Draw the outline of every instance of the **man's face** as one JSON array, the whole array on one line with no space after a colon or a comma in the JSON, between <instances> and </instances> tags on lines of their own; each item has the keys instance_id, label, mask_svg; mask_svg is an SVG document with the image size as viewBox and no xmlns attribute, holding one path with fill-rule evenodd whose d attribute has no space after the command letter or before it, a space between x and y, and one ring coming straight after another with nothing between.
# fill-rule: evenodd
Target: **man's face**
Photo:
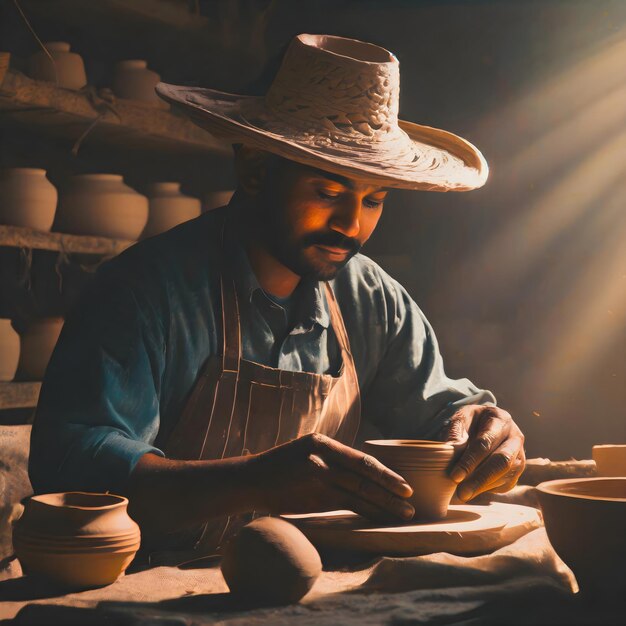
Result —
<instances>
[{"instance_id":1,"label":"man's face","mask_svg":"<svg viewBox=\"0 0 626 626\"><path fill-rule=\"evenodd\" d=\"M381 215L387 189L282 159L268 172L263 188L258 197L259 234L270 253L293 272L302 277L312 277L318 280L330 280L357 253L373 232Z\"/></svg>"}]
</instances>

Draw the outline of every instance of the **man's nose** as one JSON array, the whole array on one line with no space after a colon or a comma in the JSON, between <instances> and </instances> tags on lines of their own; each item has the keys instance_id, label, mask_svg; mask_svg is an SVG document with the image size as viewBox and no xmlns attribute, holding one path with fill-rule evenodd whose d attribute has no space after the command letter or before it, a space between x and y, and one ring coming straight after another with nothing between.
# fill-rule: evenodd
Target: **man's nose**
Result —
<instances>
[{"instance_id":1,"label":"man's nose","mask_svg":"<svg viewBox=\"0 0 626 626\"><path fill-rule=\"evenodd\" d=\"M360 231L361 204L359 199L346 199L338 206L330 221L330 227L334 230L339 232L347 237L357 237Z\"/></svg>"}]
</instances>

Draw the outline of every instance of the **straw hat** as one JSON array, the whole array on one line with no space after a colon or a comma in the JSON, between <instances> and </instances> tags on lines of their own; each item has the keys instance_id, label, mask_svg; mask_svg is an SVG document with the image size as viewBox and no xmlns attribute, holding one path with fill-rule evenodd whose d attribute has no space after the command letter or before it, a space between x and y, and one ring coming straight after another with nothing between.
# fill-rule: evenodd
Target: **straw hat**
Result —
<instances>
[{"instance_id":1,"label":"straw hat","mask_svg":"<svg viewBox=\"0 0 626 626\"><path fill-rule=\"evenodd\" d=\"M470 143L452 133L398 119L399 89L399 62L391 52L373 44L335 36L300 34L291 41L274 82L265 96L234 95L210 89L160 83L155 87L158 95L186 113L195 123L219 137L265 150L303 164L350 177L371 181L386 187L439 191L465 191L481 187L487 179L488 166L480 151Z\"/></svg>"}]
</instances>

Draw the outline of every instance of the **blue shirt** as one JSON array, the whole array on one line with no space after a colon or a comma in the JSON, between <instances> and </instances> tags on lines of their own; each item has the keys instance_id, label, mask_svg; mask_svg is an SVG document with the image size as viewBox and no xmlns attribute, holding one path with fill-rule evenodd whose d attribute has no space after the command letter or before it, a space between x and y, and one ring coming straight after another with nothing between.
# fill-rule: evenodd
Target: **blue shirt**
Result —
<instances>
[{"instance_id":1,"label":"blue shirt","mask_svg":"<svg viewBox=\"0 0 626 626\"><path fill-rule=\"evenodd\" d=\"M73 490L121 492L139 457L148 452L158 454L181 413L200 370L209 356L221 353L222 338L219 278L220 219L228 207L205 214L158 236L140 242L102 266L67 318L45 375L32 433L29 472L36 493ZM445 420L462 404L495 404L492 393L476 388L468 379L448 379L431 325L404 288L369 258L359 254L352 258L331 283L341 309L352 350L362 397L362 419L370 430L388 438L433 438ZM303 279L290 301L291 314L261 289L242 246L236 242L229 248L240 305L244 358L281 369L336 374L342 358L332 329L322 283Z\"/></svg>"}]
</instances>

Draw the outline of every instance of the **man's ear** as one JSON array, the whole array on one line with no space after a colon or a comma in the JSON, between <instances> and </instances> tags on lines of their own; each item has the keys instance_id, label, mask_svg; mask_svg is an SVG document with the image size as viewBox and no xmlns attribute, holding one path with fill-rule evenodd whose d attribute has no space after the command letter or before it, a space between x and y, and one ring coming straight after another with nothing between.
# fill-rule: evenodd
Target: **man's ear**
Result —
<instances>
[{"instance_id":1,"label":"man's ear","mask_svg":"<svg viewBox=\"0 0 626 626\"><path fill-rule=\"evenodd\" d=\"M267 176L272 155L265 151L244 145L239 145L235 150L235 172L239 186L249 195L257 195L263 187L264 182Z\"/></svg>"}]
</instances>

